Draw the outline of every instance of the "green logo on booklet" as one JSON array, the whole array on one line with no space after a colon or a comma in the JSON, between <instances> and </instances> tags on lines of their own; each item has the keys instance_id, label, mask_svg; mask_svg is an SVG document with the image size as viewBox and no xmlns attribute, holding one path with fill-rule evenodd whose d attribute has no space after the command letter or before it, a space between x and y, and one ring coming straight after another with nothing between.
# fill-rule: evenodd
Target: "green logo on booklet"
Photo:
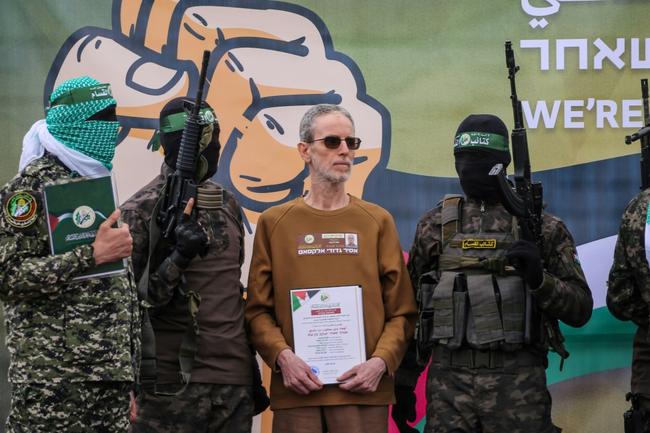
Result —
<instances>
[{"instance_id":1,"label":"green logo on booklet","mask_svg":"<svg viewBox=\"0 0 650 433\"><path fill-rule=\"evenodd\" d=\"M95 212L92 208L88 206L83 205L76 208L73 213L72 218L75 225L80 228L88 228L92 226L96 220L96 216Z\"/></svg>"}]
</instances>

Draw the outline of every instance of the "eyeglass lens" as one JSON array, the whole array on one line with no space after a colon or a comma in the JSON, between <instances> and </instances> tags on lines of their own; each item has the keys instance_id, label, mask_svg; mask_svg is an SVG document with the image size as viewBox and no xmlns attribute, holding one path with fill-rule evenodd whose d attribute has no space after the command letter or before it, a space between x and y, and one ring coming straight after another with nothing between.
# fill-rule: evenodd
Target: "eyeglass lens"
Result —
<instances>
[{"instance_id":1,"label":"eyeglass lens","mask_svg":"<svg viewBox=\"0 0 650 433\"><path fill-rule=\"evenodd\" d=\"M342 139L337 136L328 136L322 139L326 147L330 149L337 149L340 145ZM348 148L352 150L355 150L359 148L362 139L355 137L345 137L344 139Z\"/></svg>"}]
</instances>

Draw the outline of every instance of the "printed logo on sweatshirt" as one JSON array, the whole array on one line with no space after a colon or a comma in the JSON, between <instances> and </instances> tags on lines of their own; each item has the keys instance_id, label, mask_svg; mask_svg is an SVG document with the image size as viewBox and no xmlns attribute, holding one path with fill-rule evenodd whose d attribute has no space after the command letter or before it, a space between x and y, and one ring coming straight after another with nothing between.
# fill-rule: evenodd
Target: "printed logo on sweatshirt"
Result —
<instances>
[{"instance_id":1,"label":"printed logo on sweatshirt","mask_svg":"<svg viewBox=\"0 0 650 433\"><path fill-rule=\"evenodd\" d=\"M302 234L298 237L297 244L297 252L298 256L324 255L358 255L359 251L359 237L357 233L348 233L342 232L340 233L310 233Z\"/></svg>"}]
</instances>

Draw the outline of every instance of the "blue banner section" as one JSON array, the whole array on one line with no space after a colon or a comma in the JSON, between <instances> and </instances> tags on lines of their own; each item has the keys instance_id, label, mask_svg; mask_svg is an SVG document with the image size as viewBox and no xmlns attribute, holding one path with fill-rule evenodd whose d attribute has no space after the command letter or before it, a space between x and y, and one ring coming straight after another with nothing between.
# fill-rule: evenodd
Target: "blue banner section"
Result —
<instances>
[{"instance_id":1,"label":"blue banner section","mask_svg":"<svg viewBox=\"0 0 650 433\"><path fill-rule=\"evenodd\" d=\"M533 179L542 182L544 189L544 199L547 211L561 218L566 223L578 245L617 234L619 222L625 206L639 191L640 179L638 154L533 173ZM408 249L413 239L417 222L426 211L436 206L445 193L463 193L456 178L424 176L376 168L368 179L364 193L364 199L377 203L391 212L397 224L403 248Z\"/></svg>"}]
</instances>

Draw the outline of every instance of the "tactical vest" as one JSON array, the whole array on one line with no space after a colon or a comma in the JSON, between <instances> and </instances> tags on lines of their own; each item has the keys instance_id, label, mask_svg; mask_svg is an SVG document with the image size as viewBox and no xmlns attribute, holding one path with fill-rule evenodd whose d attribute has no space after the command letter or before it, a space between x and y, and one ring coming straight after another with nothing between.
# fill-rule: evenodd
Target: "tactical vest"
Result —
<instances>
[{"instance_id":1,"label":"tactical vest","mask_svg":"<svg viewBox=\"0 0 650 433\"><path fill-rule=\"evenodd\" d=\"M463 196L449 195L443 199L441 218L442 238L438 269L423 275L420 280L420 322L419 337L427 348L437 345L445 346L451 350L466 347L483 350L489 349L496 350L514 351L523 348L526 322L526 289L524 281L506 261L505 252L519 237L518 225L515 216L512 221L510 232L462 233L462 218Z\"/></svg>"}]
</instances>

